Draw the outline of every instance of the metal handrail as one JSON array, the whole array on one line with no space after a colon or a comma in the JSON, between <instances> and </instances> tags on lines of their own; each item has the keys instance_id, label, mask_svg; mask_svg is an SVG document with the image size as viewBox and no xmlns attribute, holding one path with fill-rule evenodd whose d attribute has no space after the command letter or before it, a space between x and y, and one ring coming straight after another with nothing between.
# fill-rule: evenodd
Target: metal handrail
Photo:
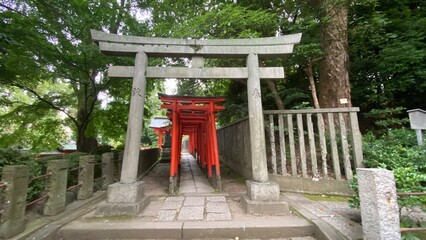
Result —
<instances>
[{"instance_id":1,"label":"metal handrail","mask_svg":"<svg viewBox=\"0 0 426 240\"><path fill-rule=\"evenodd\" d=\"M26 206L28 207L38 202L46 199L50 197L47 195L45 195L32 201L27 203Z\"/></svg>"},{"instance_id":2,"label":"metal handrail","mask_svg":"<svg viewBox=\"0 0 426 240\"><path fill-rule=\"evenodd\" d=\"M40 179L47 178L53 174L51 173L47 173L47 174L36 176L33 177L29 179L30 182L36 180Z\"/></svg>"},{"instance_id":3,"label":"metal handrail","mask_svg":"<svg viewBox=\"0 0 426 240\"><path fill-rule=\"evenodd\" d=\"M71 190L75 188L81 187L82 185L80 182L79 184L71 186L66 189L67 191Z\"/></svg>"},{"instance_id":4,"label":"metal handrail","mask_svg":"<svg viewBox=\"0 0 426 240\"><path fill-rule=\"evenodd\" d=\"M83 167L75 167L77 168L69 169L68 172L70 172L78 170L83 169Z\"/></svg>"}]
</instances>

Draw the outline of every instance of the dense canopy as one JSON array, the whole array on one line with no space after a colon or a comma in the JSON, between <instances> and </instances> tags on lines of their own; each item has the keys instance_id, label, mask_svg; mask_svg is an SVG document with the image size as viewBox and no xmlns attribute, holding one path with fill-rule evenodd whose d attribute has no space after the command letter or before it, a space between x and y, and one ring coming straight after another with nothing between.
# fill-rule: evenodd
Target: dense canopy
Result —
<instances>
[{"instance_id":1,"label":"dense canopy","mask_svg":"<svg viewBox=\"0 0 426 240\"><path fill-rule=\"evenodd\" d=\"M406 124L401 118L406 116L405 109L426 108L426 2L421 0L386 1L382 0L346 0L342 1L324 0L253 1L243 0L161 0L108 0L104 1L86 0L53 1L37 0L5 0L0 5L0 147L22 147L37 151L54 149L71 139L76 140L79 151L90 152L102 144L117 146L124 144L130 95L131 80L109 78L105 72L109 65L132 65L133 58L108 57L102 54L90 38L90 29L120 34L129 35L200 39L270 37L302 32L302 41L291 56L276 60L262 60L262 66L283 66L286 73L285 79L262 81L263 109L289 109L293 108L355 106L361 107L362 129L379 127L372 122L387 126ZM227 97L226 108L219 116L219 124L224 124L247 115L246 81L214 80L193 80L183 79L178 81L177 93L183 95L223 95ZM164 81L148 80L145 110L146 123L160 111L156 92L164 90ZM188 66L192 63L187 58L155 58L150 61L150 66ZM245 59L207 59L205 66L245 66ZM148 145L153 135L146 126L143 139ZM344 98L349 102L344 106L338 101Z\"/></svg>"}]
</instances>

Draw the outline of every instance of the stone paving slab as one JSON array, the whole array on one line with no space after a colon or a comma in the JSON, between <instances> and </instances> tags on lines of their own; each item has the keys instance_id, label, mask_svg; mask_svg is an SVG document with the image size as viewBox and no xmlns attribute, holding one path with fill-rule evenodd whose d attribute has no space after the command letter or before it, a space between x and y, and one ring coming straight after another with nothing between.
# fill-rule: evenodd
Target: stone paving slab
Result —
<instances>
[{"instance_id":1,"label":"stone paving slab","mask_svg":"<svg viewBox=\"0 0 426 240\"><path fill-rule=\"evenodd\" d=\"M164 202L160 209L163 210L176 210L181 208L182 207L183 201L169 201L167 202L168 201Z\"/></svg>"},{"instance_id":2,"label":"stone paving slab","mask_svg":"<svg viewBox=\"0 0 426 240\"><path fill-rule=\"evenodd\" d=\"M160 210L158 213L157 217L158 221L174 221L176 219L177 211L178 210Z\"/></svg>"},{"instance_id":3,"label":"stone paving slab","mask_svg":"<svg viewBox=\"0 0 426 240\"><path fill-rule=\"evenodd\" d=\"M209 196L211 197L207 197L206 200L209 202L226 202L226 200L225 196Z\"/></svg>"},{"instance_id":4,"label":"stone paving slab","mask_svg":"<svg viewBox=\"0 0 426 240\"><path fill-rule=\"evenodd\" d=\"M178 216L178 220L199 220L203 220L204 216L204 206L185 206L181 208L181 209Z\"/></svg>"},{"instance_id":5,"label":"stone paving slab","mask_svg":"<svg viewBox=\"0 0 426 240\"><path fill-rule=\"evenodd\" d=\"M205 197L186 197L185 201L184 202L184 206L204 206L205 202Z\"/></svg>"},{"instance_id":6,"label":"stone paving slab","mask_svg":"<svg viewBox=\"0 0 426 240\"><path fill-rule=\"evenodd\" d=\"M227 203L219 202L207 202L206 207L206 212L209 213L230 213L230 211L229 207Z\"/></svg>"}]
</instances>

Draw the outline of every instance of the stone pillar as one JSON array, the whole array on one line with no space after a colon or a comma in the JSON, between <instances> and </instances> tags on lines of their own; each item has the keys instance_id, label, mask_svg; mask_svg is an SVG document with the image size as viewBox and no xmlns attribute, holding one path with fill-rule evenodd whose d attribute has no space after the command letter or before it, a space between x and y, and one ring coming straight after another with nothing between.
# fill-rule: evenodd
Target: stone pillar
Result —
<instances>
[{"instance_id":1,"label":"stone pillar","mask_svg":"<svg viewBox=\"0 0 426 240\"><path fill-rule=\"evenodd\" d=\"M46 190L48 198L45 203L44 210L44 215L49 216L57 215L59 213L65 210L66 198L67 179L68 173L68 164L67 160L52 160L47 162L47 170L46 172L51 174L46 182Z\"/></svg>"},{"instance_id":2,"label":"stone pillar","mask_svg":"<svg viewBox=\"0 0 426 240\"><path fill-rule=\"evenodd\" d=\"M364 240L397 240L401 239L399 213L397 199L395 182L393 172L385 169L376 169L358 168L357 170L360 202L363 231Z\"/></svg>"},{"instance_id":3,"label":"stone pillar","mask_svg":"<svg viewBox=\"0 0 426 240\"><path fill-rule=\"evenodd\" d=\"M164 162L170 162L171 156L171 138L170 134L166 132L164 135L164 142L162 146L161 157L161 161Z\"/></svg>"},{"instance_id":4,"label":"stone pillar","mask_svg":"<svg viewBox=\"0 0 426 240\"><path fill-rule=\"evenodd\" d=\"M17 165L15 166L5 166L3 169L2 182L7 183L7 188L5 189L3 206L4 206L3 212L0 216L0 238L7 239L25 230L25 216L26 202L29 172L28 166L22 165Z\"/></svg>"},{"instance_id":5,"label":"stone pillar","mask_svg":"<svg viewBox=\"0 0 426 240\"><path fill-rule=\"evenodd\" d=\"M106 190L108 187L108 185L112 184L114 181L114 154L113 152L110 152L102 154L102 177L103 175L102 189Z\"/></svg>"},{"instance_id":6,"label":"stone pillar","mask_svg":"<svg viewBox=\"0 0 426 240\"><path fill-rule=\"evenodd\" d=\"M140 145L143 116L144 104L146 88L146 80L145 73L148 62L148 58L145 52L140 52L136 54L135 61L134 75L133 80L129 114L128 125L127 129L123 163L120 182L128 184L137 182L138 163L139 159Z\"/></svg>"},{"instance_id":7,"label":"stone pillar","mask_svg":"<svg viewBox=\"0 0 426 240\"><path fill-rule=\"evenodd\" d=\"M89 198L93 195L94 175L94 170L95 156L91 155L86 155L88 156L82 156L79 161L79 165L81 168L79 172L78 179L79 184L81 184L81 185L78 192L77 199L82 200Z\"/></svg>"},{"instance_id":8,"label":"stone pillar","mask_svg":"<svg viewBox=\"0 0 426 240\"><path fill-rule=\"evenodd\" d=\"M266 151L263 114L259 71L259 60L257 54L249 54L247 59L248 79L247 86L248 104L248 108L250 131L250 138L252 162L253 181L257 182L266 183L268 182L268 176Z\"/></svg>"},{"instance_id":9,"label":"stone pillar","mask_svg":"<svg viewBox=\"0 0 426 240\"><path fill-rule=\"evenodd\" d=\"M144 194L143 181L137 181L138 168L140 149L140 144L143 116L144 105L146 86L146 78L145 74L148 62L148 57L145 52L140 52L136 54L131 97L130 104L129 117L126 137L126 141L121 172L120 182L108 185L107 200L99 205L96 210L96 215L130 215L134 216L139 214L142 209L149 203L149 199Z\"/></svg>"},{"instance_id":10,"label":"stone pillar","mask_svg":"<svg viewBox=\"0 0 426 240\"><path fill-rule=\"evenodd\" d=\"M247 84L248 106L249 116L251 156L253 180L246 181L247 195L243 195L242 201L244 210L250 214L284 214L289 212L288 203L280 201L280 189L278 184L269 180L268 175L266 151L263 114L259 69L259 60L257 54L250 53L247 58L248 80Z\"/></svg>"}]
</instances>

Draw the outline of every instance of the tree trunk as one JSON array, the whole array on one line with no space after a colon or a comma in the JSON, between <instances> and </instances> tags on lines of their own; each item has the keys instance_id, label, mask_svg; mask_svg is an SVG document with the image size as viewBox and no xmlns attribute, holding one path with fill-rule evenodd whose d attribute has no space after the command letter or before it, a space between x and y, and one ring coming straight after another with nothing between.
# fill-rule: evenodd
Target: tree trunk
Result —
<instances>
[{"instance_id":1,"label":"tree trunk","mask_svg":"<svg viewBox=\"0 0 426 240\"><path fill-rule=\"evenodd\" d=\"M313 75L312 62L310 60L306 62L304 70L309 80L311 89L311 94L313 99L314 107L315 109L319 109L320 107L318 99L316 87Z\"/></svg>"},{"instance_id":2,"label":"tree trunk","mask_svg":"<svg viewBox=\"0 0 426 240\"><path fill-rule=\"evenodd\" d=\"M269 90L270 90L273 97L277 106L278 110L284 110L285 108L284 104L278 92L274 81L270 79L266 79L266 82L268 86Z\"/></svg>"},{"instance_id":3,"label":"tree trunk","mask_svg":"<svg viewBox=\"0 0 426 240\"><path fill-rule=\"evenodd\" d=\"M86 137L86 135L85 133L87 129L87 124L85 124L78 127L78 132L76 146L77 144L77 151L80 152L91 152L97 148L98 147L98 143L96 138L94 137Z\"/></svg>"},{"instance_id":4,"label":"tree trunk","mask_svg":"<svg viewBox=\"0 0 426 240\"><path fill-rule=\"evenodd\" d=\"M92 82L98 72L93 71L91 74L91 78L87 80L86 84L80 82L78 90L76 88L76 93L78 100L77 106L78 110L76 119L77 137L77 150L80 152L90 152L96 149L98 145L96 137L96 131L90 123L93 119L93 114L97 100L97 91L95 86Z\"/></svg>"},{"instance_id":5,"label":"tree trunk","mask_svg":"<svg viewBox=\"0 0 426 240\"><path fill-rule=\"evenodd\" d=\"M347 1L337 1L324 0L322 3L323 15L322 17L323 21L321 27L321 44L324 54L323 58L320 65L319 94L319 101L322 108L351 107L351 92L350 88L348 67L349 63L348 46L347 34L348 28L348 5Z\"/></svg>"}]
</instances>

